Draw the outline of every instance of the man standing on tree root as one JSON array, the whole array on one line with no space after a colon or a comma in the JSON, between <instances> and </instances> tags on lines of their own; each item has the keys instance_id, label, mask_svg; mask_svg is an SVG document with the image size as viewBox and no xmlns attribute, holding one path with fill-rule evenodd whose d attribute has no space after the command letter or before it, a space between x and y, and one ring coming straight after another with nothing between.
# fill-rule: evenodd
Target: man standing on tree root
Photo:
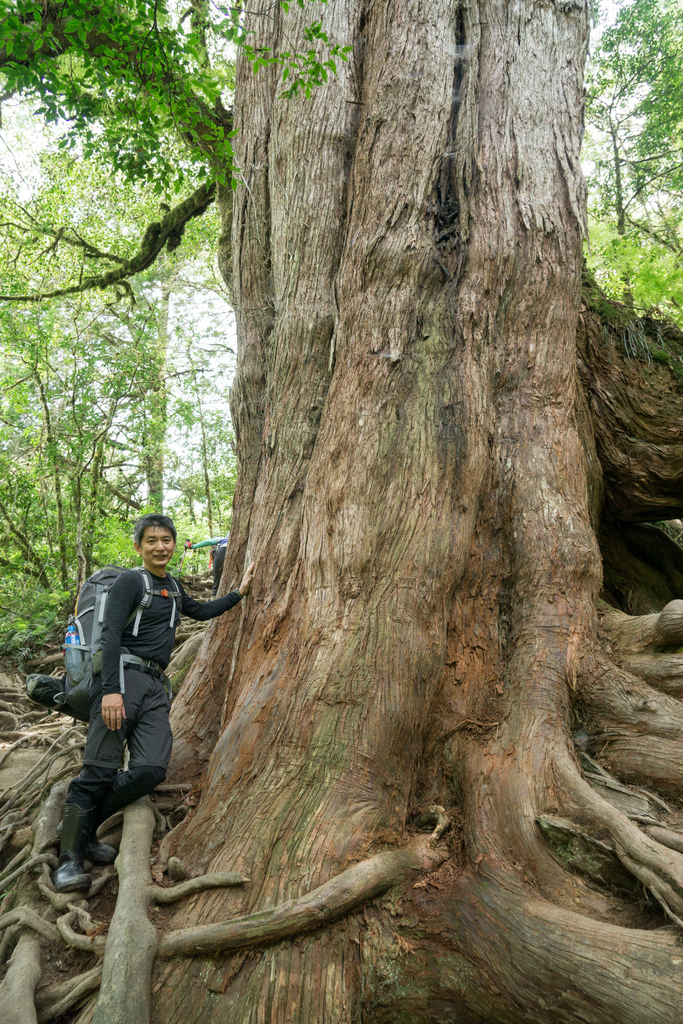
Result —
<instances>
[{"instance_id":1,"label":"man standing on tree root","mask_svg":"<svg viewBox=\"0 0 683 1024\"><path fill-rule=\"evenodd\" d=\"M92 877L84 872L85 858L96 864L113 863L117 850L96 840L96 828L115 812L150 792L164 780L173 745L169 721L170 702L163 670L169 664L180 613L199 621L211 619L234 607L248 591L253 576L254 562L247 569L238 590L204 604L189 598L178 581L166 575L166 567L175 552L176 530L170 517L150 513L135 524L134 546L143 563L142 569L125 570L117 578L107 596L102 633L102 672L94 676L90 694L90 718L81 774L71 784L67 795L62 826L59 865L52 877L58 893L89 889ZM130 756L128 771L118 772L125 740ZM151 601L143 608L146 589L143 573L147 573L151 588Z\"/></svg>"}]
</instances>

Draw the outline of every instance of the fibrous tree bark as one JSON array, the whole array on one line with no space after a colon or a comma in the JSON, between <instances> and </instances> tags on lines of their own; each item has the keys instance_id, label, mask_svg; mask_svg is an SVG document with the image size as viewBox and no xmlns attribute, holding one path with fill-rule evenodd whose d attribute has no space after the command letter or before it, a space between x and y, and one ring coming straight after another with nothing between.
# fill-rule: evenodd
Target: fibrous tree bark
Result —
<instances>
[{"instance_id":1,"label":"fibrous tree bark","mask_svg":"<svg viewBox=\"0 0 683 1024\"><path fill-rule=\"evenodd\" d=\"M156 963L153 1021L334 1022L669 1022L683 1012L678 928L683 921L683 859L661 795L635 792L645 785L681 796L679 666L671 647L680 617L678 577L658 532L636 524L681 514L681 434L671 411L681 404L670 359L637 358L631 312L612 310L609 323L580 299L585 200L579 160L588 11L584 0L387 0L331 0L322 19L327 33L353 50L337 78L308 101L283 99L277 70L239 65L234 119L243 181L225 218L232 217L231 284L239 326L239 366L232 397L240 473L223 587L254 557L258 566L252 592L233 616L213 623L175 706L173 779L196 783L199 804L177 840L177 856L200 871L241 871L250 886L200 895L169 918L173 930L237 918L297 900L373 854L406 846L415 816L424 806L444 805L461 828L443 867L309 934L252 952ZM279 50L302 29L305 13L254 0L248 17L254 45ZM624 877L651 902L635 903ZM637 593L638 566L652 572Z\"/></svg>"}]
</instances>

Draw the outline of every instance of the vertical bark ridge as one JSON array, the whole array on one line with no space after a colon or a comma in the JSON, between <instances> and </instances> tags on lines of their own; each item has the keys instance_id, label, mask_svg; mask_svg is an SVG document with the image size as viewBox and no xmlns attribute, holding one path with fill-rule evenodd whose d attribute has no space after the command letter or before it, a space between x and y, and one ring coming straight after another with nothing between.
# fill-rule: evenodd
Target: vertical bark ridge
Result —
<instances>
[{"instance_id":1,"label":"vertical bark ridge","mask_svg":"<svg viewBox=\"0 0 683 1024\"><path fill-rule=\"evenodd\" d=\"M329 353L334 321L333 283L341 254L347 203L347 180L355 143L356 105L349 102L356 70L352 61L338 64L339 75L309 101L282 99L280 77L270 73L261 83L257 103L251 99L264 72L254 77L248 67L237 85L243 100L238 109L261 115L257 125L235 121L246 137L237 159L245 169L245 187L237 192L233 217L235 284L241 359L232 395L242 484L237 498L226 573L242 564L249 536L248 558L255 558L266 575L261 590L258 577L253 592L255 601L267 593L267 613L251 624L246 643L255 630L273 638L296 590L290 576L298 554L303 490L330 379ZM229 703L221 712L226 719L239 688L231 686L232 672L243 635L236 616L216 626L211 651L221 648L223 664L217 666L215 654L200 659L184 689L195 713L198 692L211 672L212 686L206 708L212 722L202 748L202 765L216 738L226 684ZM340 43L350 41L359 5L333 6L326 17L326 32ZM262 45L285 48L301 34L309 13L293 7L288 16ZM279 658L275 650L271 661L261 659L257 675L267 675ZM184 740L174 756L174 770L179 770L188 745Z\"/></svg>"},{"instance_id":2,"label":"vertical bark ridge","mask_svg":"<svg viewBox=\"0 0 683 1024\"><path fill-rule=\"evenodd\" d=\"M276 319L270 345L262 457L255 500L256 512L251 528L258 559L268 566L268 594L277 596L267 613L269 635L273 636L287 608L287 584L298 555L302 497L330 381L329 352L334 323L333 287L341 256L346 216L347 177L355 145L356 106L348 101L352 88L353 64L339 63L339 77L331 79L326 90L316 90L310 101L277 99L273 108L269 170L272 280ZM350 40L359 5L331 7L324 27L332 38L344 42ZM293 9L285 22L288 37L299 38L308 20L308 12Z\"/></svg>"},{"instance_id":3,"label":"vertical bark ridge","mask_svg":"<svg viewBox=\"0 0 683 1024\"><path fill-rule=\"evenodd\" d=\"M567 169L577 167L580 140L576 114L582 95L582 61L587 33L584 5L537 5L521 2L488 5L480 51L480 180L470 196L472 232L464 288L500 296L497 312L488 302L486 330L493 353L495 439L492 452L492 482L480 519L470 579L480 597L476 610L465 619L470 631L461 631L465 661L486 669L464 682L462 695L451 699L461 718L495 724L478 740L459 733L450 755L459 761L468 821L467 839L470 849L528 866L548 892L566 886L566 877L539 842L533 821L540 807L553 798L553 743L562 754L569 741L570 686L575 655L583 638L596 632L592 610L600 582L599 551L590 525L584 455L575 418L575 330L579 291L582 218L576 213L582 190L569 199ZM496 638L498 647L481 660L482 636ZM539 107L537 90L543 90L552 97ZM562 138L566 153L558 159L557 139Z\"/></svg>"},{"instance_id":4,"label":"vertical bark ridge","mask_svg":"<svg viewBox=\"0 0 683 1024\"><path fill-rule=\"evenodd\" d=\"M241 186L234 195L229 212L232 231L232 296L239 324L239 345L237 371L231 394L231 413L235 433L240 482L234 500L231 536L223 577L234 580L243 566L249 538L254 497L260 465L267 384L266 355L275 317L270 260L270 206L268 162L272 109L278 88L276 71L265 67L255 76L249 62L242 56L237 61L236 88L244 100L235 110L235 160L241 171ZM174 748L170 771L179 777L196 779L207 763L218 732L225 691L232 663L232 648L239 631L242 609L210 625L211 644L201 648L173 708ZM281 8L260 0L251 9L256 12L249 21L252 45L268 48L277 46ZM225 217L227 210L224 200L222 208Z\"/></svg>"}]
</instances>

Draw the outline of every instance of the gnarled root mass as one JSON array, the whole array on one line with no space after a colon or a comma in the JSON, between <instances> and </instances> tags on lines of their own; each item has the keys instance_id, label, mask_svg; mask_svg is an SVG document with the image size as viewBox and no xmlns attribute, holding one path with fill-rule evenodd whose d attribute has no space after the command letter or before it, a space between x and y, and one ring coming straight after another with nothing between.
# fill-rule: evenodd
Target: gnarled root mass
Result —
<instances>
[{"instance_id":1,"label":"gnarled root mass","mask_svg":"<svg viewBox=\"0 0 683 1024\"><path fill-rule=\"evenodd\" d=\"M355 865L304 897L238 919L170 932L160 938L146 916L151 903L168 904L209 889L243 884L249 880L235 872L215 873L190 879L171 889L160 889L152 885L149 857L154 821L150 803L144 799L125 809L122 844L117 863L121 888L106 943L101 989L92 1024L147 1024L150 1018L150 979L155 954L163 957L205 955L272 943L316 928L335 920L356 907L367 903L403 880L408 871L434 870L447 855L435 845L449 823L440 807L437 826L430 839L408 848L384 853Z\"/></svg>"},{"instance_id":2,"label":"gnarled root mass","mask_svg":"<svg viewBox=\"0 0 683 1024\"><path fill-rule=\"evenodd\" d=\"M175 930L160 937L147 915L151 904L168 905L212 889L242 885L249 880L236 872L217 872L189 879L171 888L161 888L153 884L150 866L150 850L155 827L155 812L148 797L124 809L123 834L116 864L120 890L106 938L87 910L87 898L79 901L76 894L52 894L48 900L60 915L54 923L27 905L0 916L0 931L23 930L0 991L2 1016L13 1024L44 1023L65 1012L99 987L93 1024L148 1024L150 1017L150 980L155 957L207 955L267 944L323 926L367 903L402 881L408 872L434 871L447 855L437 844L450 822L441 807L430 808L424 819L436 826L430 837L402 849L384 852L351 867L307 895L260 912L195 928ZM35 991L40 975L40 950L38 937L103 957L102 965L60 984ZM38 817L37 840L53 832L64 795L64 786L56 789ZM44 895L51 892L44 868L40 887Z\"/></svg>"}]
</instances>

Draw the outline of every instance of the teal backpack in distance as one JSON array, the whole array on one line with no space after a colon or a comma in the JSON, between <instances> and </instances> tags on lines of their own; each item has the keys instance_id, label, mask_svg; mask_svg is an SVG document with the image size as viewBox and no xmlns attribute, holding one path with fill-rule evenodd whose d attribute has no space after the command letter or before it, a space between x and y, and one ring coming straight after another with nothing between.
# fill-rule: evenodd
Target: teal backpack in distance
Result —
<instances>
[{"instance_id":1,"label":"teal backpack in distance","mask_svg":"<svg viewBox=\"0 0 683 1024\"><path fill-rule=\"evenodd\" d=\"M106 613L106 607L109 590L124 568L116 566L106 566L93 574L83 585L79 594L76 611L68 620L65 642L63 646L66 675L60 679L36 674L26 677L26 693L32 700L82 721L89 721L89 693L93 677L101 671L101 635ZM176 580L171 580L175 592L169 593L168 588L156 589L150 573L142 567L135 567L134 571L140 572L143 578L145 590L142 600L129 617L127 624L134 620L133 636L137 636L141 617L155 594L172 597L169 628L174 628L180 616L181 594ZM120 661L120 677L121 693L125 693L124 668L126 664L147 665L146 661L123 649Z\"/></svg>"}]
</instances>

